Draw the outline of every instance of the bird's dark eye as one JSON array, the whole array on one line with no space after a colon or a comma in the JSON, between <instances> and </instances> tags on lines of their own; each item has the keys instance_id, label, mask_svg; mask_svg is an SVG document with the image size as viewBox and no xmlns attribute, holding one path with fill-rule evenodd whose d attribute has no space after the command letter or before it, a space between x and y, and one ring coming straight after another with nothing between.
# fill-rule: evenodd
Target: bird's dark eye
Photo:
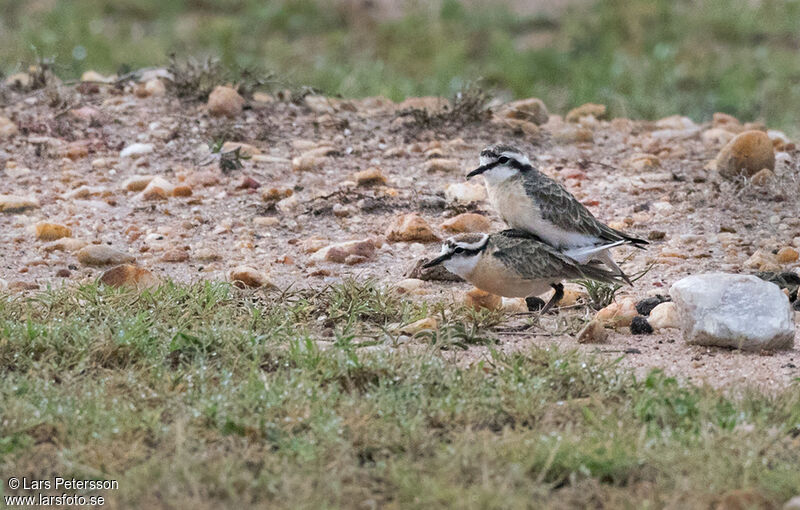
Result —
<instances>
[{"instance_id":1,"label":"bird's dark eye","mask_svg":"<svg viewBox=\"0 0 800 510\"><path fill-rule=\"evenodd\" d=\"M498 161L500 164L504 164L509 162L509 158L504 156L498 159Z\"/></svg>"},{"instance_id":2,"label":"bird's dark eye","mask_svg":"<svg viewBox=\"0 0 800 510\"><path fill-rule=\"evenodd\" d=\"M454 249L454 253L461 253L465 250L463 248L459 247L458 247Z\"/></svg>"}]
</instances>

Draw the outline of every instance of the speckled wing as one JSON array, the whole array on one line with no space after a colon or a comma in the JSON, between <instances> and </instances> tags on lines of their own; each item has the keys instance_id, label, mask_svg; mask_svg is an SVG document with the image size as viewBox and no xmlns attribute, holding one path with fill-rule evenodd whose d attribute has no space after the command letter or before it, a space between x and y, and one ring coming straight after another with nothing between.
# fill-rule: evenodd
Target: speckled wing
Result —
<instances>
[{"instance_id":1,"label":"speckled wing","mask_svg":"<svg viewBox=\"0 0 800 510\"><path fill-rule=\"evenodd\" d=\"M528 238L515 234L515 231L504 231L492 236L492 242L495 248L493 255L502 261L506 267L512 268L519 274L520 278L531 280L547 279L576 278L583 276L575 262L546 243L538 241L533 237Z\"/></svg>"},{"instance_id":2,"label":"speckled wing","mask_svg":"<svg viewBox=\"0 0 800 510\"><path fill-rule=\"evenodd\" d=\"M534 170L525 174L523 178L523 185L527 195L539 206L542 219L567 232L574 232L610 241L626 240L630 238L623 233L611 228L597 220L586 207L582 204L560 184L538 171Z\"/></svg>"},{"instance_id":3,"label":"speckled wing","mask_svg":"<svg viewBox=\"0 0 800 510\"><path fill-rule=\"evenodd\" d=\"M580 265L572 259L546 243L537 240L535 236L527 236L515 230L508 230L492 235L491 240L494 247L493 256L501 260L506 267L512 268L519 274L520 278L528 280L551 279L567 279L588 278L609 283L619 283L623 281L615 274L605 270L600 266L593 264Z\"/></svg>"}]
</instances>

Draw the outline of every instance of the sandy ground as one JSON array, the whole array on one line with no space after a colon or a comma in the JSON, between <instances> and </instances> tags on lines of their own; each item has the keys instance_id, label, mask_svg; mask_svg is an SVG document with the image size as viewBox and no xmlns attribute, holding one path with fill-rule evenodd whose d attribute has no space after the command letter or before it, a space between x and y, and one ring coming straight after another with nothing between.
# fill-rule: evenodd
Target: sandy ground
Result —
<instances>
[{"instance_id":1,"label":"sandy ground","mask_svg":"<svg viewBox=\"0 0 800 510\"><path fill-rule=\"evenodd\" d=\"M426 130L397 119L398 106L385 100L335 101L324 104L249 101L244 111L233 119L210 117L205 104L182 102L170 95L139 98L129 90L99 87L68 88L57 101L43 91L8 92L0 116L10 118L20 131L2 140L0 193L36 198L41 205L21 212L0 212L0 276L14 293L96 279L104 269L79 264L74 253L47 250L47 243L36 239L33 226L42 220L70 226L72 237L127 252L154 274L184 282L226 278L230 269L244 264L265 271L278 287L320 287L347 277L372 278L389 285L401 280L417 259L438 252L438 243L385 243L385 231L398 215L418 211L442 238L447 235L438 225L461 211L485 213L497 231L505 227L486 201L455 205L444 200L444 190L475 166L480 148L499 141L522 147L543 171L563 183L601 219L641 237L655 239L646 251L622 249L615 254L630 275L656 264L632 289L623 289L619 295L639 298L666 293L672 283L686 275L709 271L756 272L744 263L758 248L770 251L800 243L799 151L779 152L774 182L764 187L738 188L704 167L729 137L721 128L673 117L657 122L584 119L580 124L566 123L557 114L537 130L521 133L488 121ZM501 349L518 349L530 344L557 344L617 358L642 374L654 366L681 377L718 386L748 385L781 388L800 375L798 349L763 355L685 345L676 329L639 337L619 329L602 345L578 345L572 336L501 335ZM356 265L312 261L308 246L368 238L383 244L372 259ZM208 141L221 138L246 142L262 153L231 173L221 173L208 150ZM161 176L174 185L190 185L193 195L152 201L122 187L129 177L146 174ZM457 299L470 287L465 284L427 281L413 299ZM376 166L387 179L387 186L356 187L352 173ZM557 332L559 319L591 314L586 308L562 311L542 322ZM152 144L152 151L135 158L121 157L121 151L134 143ZM291 160L313 150L319 155L306 170L295 171ZM293 190L292 198L276 206L269 190ZM451 160L451 170L430 170L428 166L435 156ZM166 262L163 254L176 250L188 253L188 261ZM458 356L478 360L487 349L474 346ZM796 271L796 261L779 268Z\"/></svg>"}]
</instances>

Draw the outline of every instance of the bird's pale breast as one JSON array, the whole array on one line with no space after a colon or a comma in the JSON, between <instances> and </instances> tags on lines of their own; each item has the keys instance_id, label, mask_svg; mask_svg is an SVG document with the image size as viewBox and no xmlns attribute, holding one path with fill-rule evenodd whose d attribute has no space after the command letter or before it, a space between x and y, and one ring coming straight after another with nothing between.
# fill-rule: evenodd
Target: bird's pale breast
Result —
<instances>
[{"instance_id":1,"label":"bird's pale breast","mask_svg":"<svg viewBox=\"0 0 800 510\"><path fill-rule=\"evenodd\" d=\"M487 194L492 205L510 227L531 232L535 234L553 246L564 247L571 247L591 245L598 243L598 239L575 232L568 232L543 219L539 206L535 202L526 192L520 179L510 179L487 188Z\"/></svg>"}]
</instances>

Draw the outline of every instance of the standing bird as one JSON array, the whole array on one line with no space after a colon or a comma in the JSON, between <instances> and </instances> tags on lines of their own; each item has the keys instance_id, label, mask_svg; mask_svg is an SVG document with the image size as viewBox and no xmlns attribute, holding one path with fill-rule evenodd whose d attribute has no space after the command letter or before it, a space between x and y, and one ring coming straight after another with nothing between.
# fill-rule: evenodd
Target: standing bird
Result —
<instances>
[{"instance_id":1,"label":"standing bird","mask_svg":"<svg viewBox=\"0 0 800 510\"><path fill-rule=\"evenodd\" d=\"M511 229L492 234L461 234L447 239L443 244L440 255L422 266L426 268L441 264L451 272L460 276L480 289L500 296L528 298L542 294L552 288L556 291L540 312L545 313L564 296L562 279L587 278L607 283L621 283L621 277L597 264L582 264L528 232ZM599 246L595 250L606 250L611 246Z\"/></svg>"},{"instance_id":2,"label":"standing bird","mask_svg":"<svg viewBox=\"0 0 800 510\"><path fill-rule=\"evenodd\" d=\"M649 243L612 228L597 220L588 209L561 185L547 176L531 165L529 159L519 150L509 145L493 145L480 152L480 167L468 173L466 179L483 174L490 202L509 227L532 233L554 247L562 250L579 263L584 264L597 259L614 270L615 274L631 285L631 281L613 260L608 250L621 244L629 244L639 248Z\"/></svg>"}]
</instances>

